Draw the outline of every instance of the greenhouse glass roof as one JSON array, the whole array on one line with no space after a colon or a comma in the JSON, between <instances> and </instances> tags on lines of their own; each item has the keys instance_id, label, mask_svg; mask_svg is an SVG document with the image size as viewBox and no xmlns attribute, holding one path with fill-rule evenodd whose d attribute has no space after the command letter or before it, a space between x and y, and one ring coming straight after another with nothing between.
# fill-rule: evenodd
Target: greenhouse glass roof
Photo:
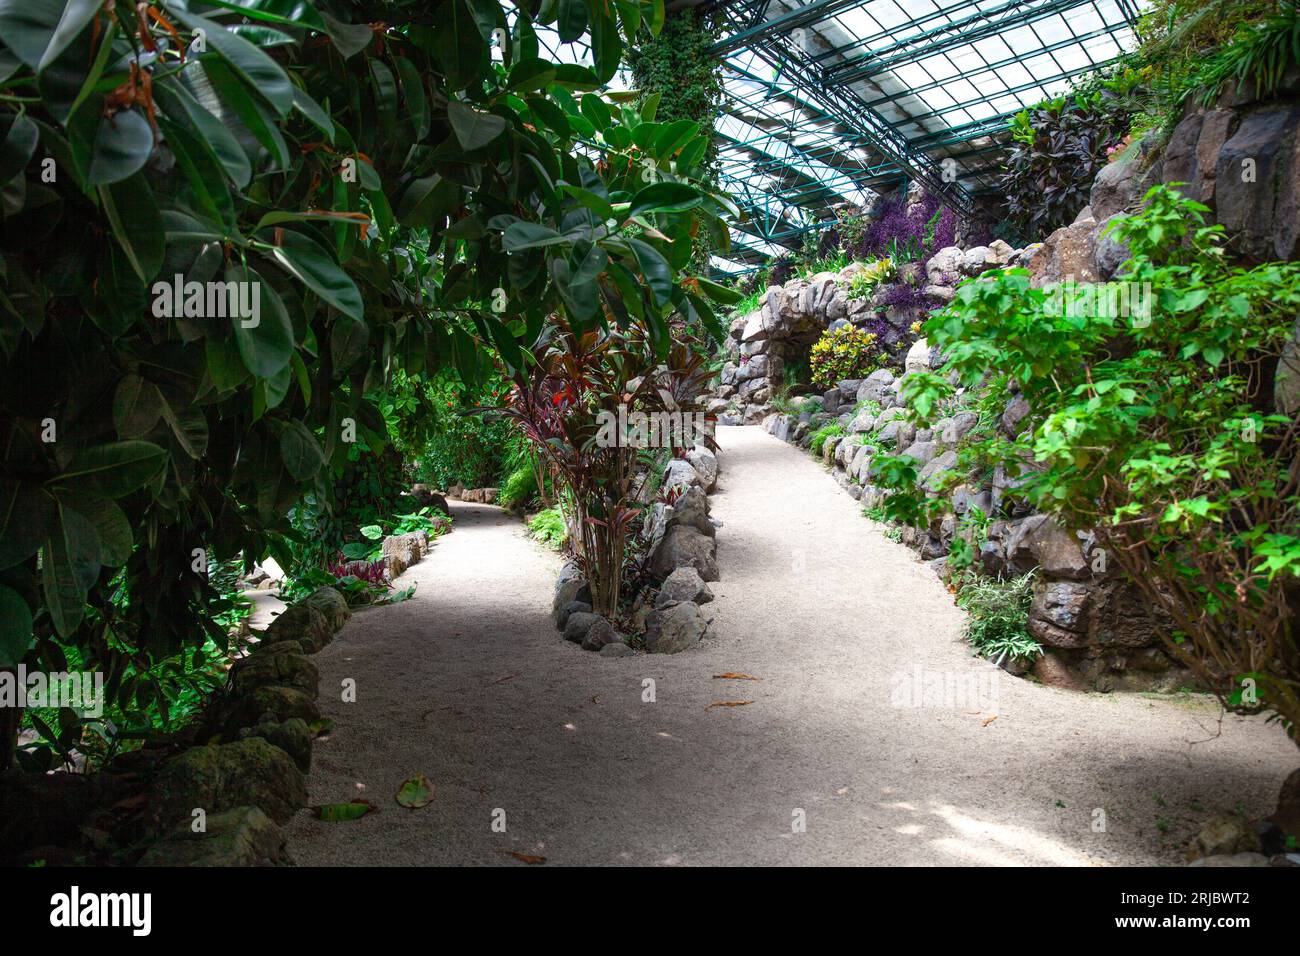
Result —
<instances>
[{"instance_id":1,"label":"greenhouse glass roof","mask_svg":"<svg viewBox=\"0 0 1300 956\"><path fill-rule=\"evenodd\" d=\"M1109 64L1136 44L1136 20L1145 0L799 0L669 0L669 8L691 5L716 12L723 30L714 50L723 60L725 97L716 127L721 182L749 216L733 230L732 254L713 263L722 272L740 272L801 245L805 233L823 229L839 206L870 207L878 194L914 180L963 210L981 194L991 192L1008 144L1005 124L1016 111L1066 90L1071 79ZM582 59L586 51L556 43L563 58Z\"/></svg>"}]
</instances>

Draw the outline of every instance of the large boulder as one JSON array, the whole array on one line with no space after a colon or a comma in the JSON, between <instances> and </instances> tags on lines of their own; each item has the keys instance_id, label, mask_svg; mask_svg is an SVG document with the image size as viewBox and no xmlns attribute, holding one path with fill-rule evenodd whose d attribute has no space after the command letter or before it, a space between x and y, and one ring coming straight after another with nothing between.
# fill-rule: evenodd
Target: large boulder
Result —
<instances>
[{"instance_id":1,"label":"large boulder","mask_svg":"<svg viewBox=\"0 0 1300 956\"><path fill-rule=\"evenodd\" d=\"M591 592L588 583L576 564L571 561L564 565L556 582L553 598L552 617L557 628L563 629L566 623L570 605L575 602L582 602L590 606Z\"/></svg>"},{"instance_id":2,"label":"large boulder","mask_svg":"<svg viewBox=\"0 0 1300 956\"><path fill-rule=\"evenodd\" d=\"M702 484L699 474L687 459L671 459L664 471L663 488L688 488Z\"/></svg>"},{"instance_id":3,"label":"large boulder","mask_svg":"<svg viewBox=\"0 0 1300 956\"><path fill-rule=\"evenodd\" d=\"M1090 564L1084 554L1079 539L1045 515L1034 515L1019 524L1008 542L1008 553L1017 560L1026 550L1035 565L1041 568L1048 577L1075 580L1085 580L1092 575Z\"/></svg>"},{"instance_id":4,"label":"large boulder","mask_svg":"<svg viewBox=\"0 0 1300 956\"><path fill-rule=\"evenodd\" d=\"M1099 222L1119 212L1132 212L1138 207L1145 192L1160 179L1160 167L1156 160L1158 137L1153 131L1134 142L1118 157L1102 169L1095 178L1090 191L1089 206L1093 218Z\"/></svg>"},{"instance_id":5,"label":"large boulder","mask_svg":"<svg viewBox=\"0 0 1300 956\"><path fill-rule=\"evenodd\" d=\"M179 825L190 825L194 809L202 809L208 817L241 807L256 806L277 823L285 823L306 804L307 794L304 776L285 751L259 738L251 738L234 743L191 748L166 764L154 779L146 811L146 822L152 832L161 833Z\"/></svg>"},{"instance_id":6,"label":"large boulder","mask_svg":"<svg viewBox=\"0 0 1300 956\"><path fill-rule=\"evenodd\" d=\"M1040 580L1034 582L1032 599L1027 629L1034 638L1047 645L1060 648L1080 648L1088 643L1088 614L1090 610L1090 591L1087 586L1076 582Z\"/></svg>"},{"instance_id":7,"label":"large boulder","mask_svg":"<svg viewBox=\"0 0 1300 956\"><path fill-rule=\"evenodd\" d=\"M606 646L610 644L623 642L623 638L604 617L597 617L587 630L580 643L584 650L599 652Z\"/></svg>"},{"instance_id":8,"label":"large boulder","mask_svg":"<svg viewBox=\"0 0 1300 956\"><path fill-rule=\"evenodd\" d=\"M310 771L312 754L313 736L311 729L305 720L296 717L282 722L268 721L253 727L240 730L240 739L258 737L285 751L304 774Z\"/></svg>"},{"instance_id":9,"label":"large boulder","mask_svg":"<svg viewBox=\"0 0 1300 956\"><path fill-rule=\"evenodd\" d=\"M395 578L404 573L407 568L421 560L427 543L427 536L422 532L412 532L404 534L388 536L383 539L381 546L382 559L385 563L389 576ZM478 494L479 489L465 494Z\"/></svg>"},{"instance_id":10,"label":"large boulder","mask_svg":"<svg viewBox=\"0 0 1300 956\"><path fill-rule=\"evenodd\" d=\"M1087 219L1058 229L1050 234L1029 265L1032 284L1037 288L1049 283L1072 281L1078 283L1099 281L1100 277L1095 261L1096 222L1092 219Z\"/></svg>"},{"instance_id":11,"label":"large boulder","mask_svg":"<svg viewBox=\"0 0 1300 956\"><path fill-rule=\"evenodd\" d=\"M650 556L650 570L657 578L665 579L674 571L682 567L693 567L704 581L716 581L720 578L716 562L716 540L691 526L679 525L667 530L662 539Z\"/></svg>"},{"instance_id":12,"label":"large boulder","mask_svg":"<svg viewBox=\"0 0 1300 956\"><path fill-rule=\"evenodd\" d=\"M219 714L223 719L223 731L227 737L235 737L240 729L257 725L269 719L281 722L297 717L310 724L320 719L319 709L313 698L295 688L276 685L255 686L250 692L235 695L224 705Z\"/></svg>"},{"instance_id":13,"label":"large boulder","mask_svg":"<svg viewBox=\"0 0 1300 956\"><path fill-rule=\"evenodd\" d=\"M646 650L651 653L677 653L698 643L705 633L707 625L695 603L683 602L655 609L647 616L646 633Z\"/></svg>"},{"instance_id":14,"label":"large boulder","mask_svg":"<svg viewBox=\"0 0 1300 956\"><path fill-rule=\"evenodd\" d=\"M288 851L286 836L279 826L257 806L240 806L221 813L211 814L207 817L205 832L195 833L188 822L178 825L145 852L136 865L150 867L238 867L293 866L294 862Z\"/></svg>"},{"instance_id":15,"label":"large boulder","mask_svg":"<svg viewBox=\"0 0 1300 956\"><path fill-rule=\"evenodd\" d=\"M576 643L581 643L585 637L588 629L600 618L596 614L589 612L573 612L568 615L563 632L564 639Z\"/></svg>"},{"instance_id":16,"label":"large boulder","mask_svg":"<svg viewBox=\"0 0 1300 956\"><path fill-rule=\"evenodd\" d=\"M304 603L300 603L287 608L275 618L260 636L261 643L272 644L284 641L296 641L308 653L315 653L324 648L333 638L334 630L325 615L316 607Z\"/></svg>"},{"instance_id":17,"label":"large boulder","mask_svg":"<svg viewBox=\"0 0 1300 956\"><path fill-rule=\"evenodd\" d=\"M1259 261L1300 259L1300 105L1280 103L1247 114L1234 134L1224 144L1218 155L1215 176L1215 193L1218 219L1235 238L1234 251Z\"/></svg>"},{"instance_id":18,"label":"large boulder","mask_svg":"<svg viewBox=\"0 0 1300 956\"><path fill-rule=\"evenodd\" d=\"M321 587L304 599L300 603L317 609L322 614L333 631L337 632L344 626L351 616L351 612L343 595L336 589L332 587Z\"/></svg>"},{"instance_id":19,"label":"large boulder","mask_svg":"<svg viewBox=\"0 0 1300 956\"><path fill-rule=\"evenodd\" d=\"M856 397L856 402L869 401L883 403L887 388L894 380L894 374L887 369L880 369L871 373L867 378L863 380L858 390Z\"/></svg>"},{"instance_id":20,"label":"large boulder","mask_svg":"<svg viewBox=\"0 0 1300 956\"><path fill-rule=\"evenodd\" d=\"M1179 188L1189 197L1210 207L1213 219L1216 202L1216 184L1218 169L1218 158L1224 144L1237 128L1238 116L1234 111L1214 109L1205 112L1197 111L1185 117L1175 128L1163 154L1162 179L1170 183L1176 182L1186 184Z\"/></svg>"},{"instance_id":21,"label":"large boulder","mask_svg":"<svg viewBox=\"0 0 1300 956\"><path fill-rule=\"evenodd\" d=\"M705 492L711 492L715 489L719 472L717 456L711 449L703 446L697 446L687 453L686 458L699 477Z\"/></svg>"},{"instance_id":22,"label":"large boulder","mask_svg":"<svg viewBox=\"0 0 1300 956\"><path fill-rule=\"evenodd\" d=\"M697 604L704 604L713 600L713 594L704 580L693 567L681 567L672 572L665 580L656 599L656 607L662 607L670 603L693 602Z\"/></svg>"},{"instance_id":23,"label":"large boulder","mask_svg":"<svg viewBox=\"0 0 1300 956\"><path fill-rule=\"evenodd\" d=\"M279 653L263 653L242 658L234 662L227 674L235 695L247 695L261 686L280 686L291 687L314 699L318 696L319 673L314 663L307 656L290 651Z\"/></svg>"},{"instance_id":24,"label":"large boulder","mask_svg":"<svg viewBox=\"0 0 1300 956\"><path fill-rule=\"evenodd\" d=\"M689 527L709 537L716 537L716 529L709 518L709 499L699 487L689 489L674 500L672 504L662 509L664 531L678 527Z\"/></svg>"}]
</instances>

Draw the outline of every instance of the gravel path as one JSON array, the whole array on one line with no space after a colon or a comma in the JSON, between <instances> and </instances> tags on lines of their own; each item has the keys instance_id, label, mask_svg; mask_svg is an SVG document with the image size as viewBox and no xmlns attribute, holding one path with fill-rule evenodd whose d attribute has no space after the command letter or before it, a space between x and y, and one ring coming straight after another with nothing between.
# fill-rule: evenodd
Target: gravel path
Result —
<instances>
[{"instance_id":1,"label":"gravel path","mask_svg":"<svg viewBox=\"0 0 1300 956\"><path fill-rule=\"evenodd\" d=\"M359 613L316 659L321 670L322 709L338 726L317 745L309 786L313 804L368 797L382 810L356 822L325 824L302 814L290 826L290 849L302 865L521 864L509 851L546 857L551 864L977 864L1122 865L1178 862L1180 845L1210 810L1230 810L1239 798L1251 814L1268 813L1284 776L1298 764L1296 750L1276 727L1227 715L1205 700L1071 693L1016 680L969 656L959 638L963 618L931 571L883 533L808 455L753 428L720 428L723 474L712 512L721 520L717 601L707 606L717 635L682 655L605 659L563 641L549 622L550 594L560 560L525 537L521 525L495 508L453 502L456 530L400 580L420 585L412 601ZM403 780L420 771L434 781L437 797L422 811L400 809L392 797ZM349 676L357 681L357 703L339 703L337 688ZM723 672L747 673L761 681L713 680ZM710 708L711 702L741 700L748 705ZM949 701L934 683L947 678ZM652 678L654 702L642 700Z\"/></svg>"}]
</instances>

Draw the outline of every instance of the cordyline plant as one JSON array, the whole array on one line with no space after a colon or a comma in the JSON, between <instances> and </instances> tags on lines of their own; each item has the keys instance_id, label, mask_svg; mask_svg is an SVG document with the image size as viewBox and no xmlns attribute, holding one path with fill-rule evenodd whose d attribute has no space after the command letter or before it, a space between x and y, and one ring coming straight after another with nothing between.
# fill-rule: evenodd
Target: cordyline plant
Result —
<instances>
[{"instance_id":1,"label":"cordyline plant","mask_svg":"<svg viewBox=\"0 0 1300 956\"><path fill-rule=\"evenodd\" d=\"M701 352L680 341L660 360L644 334L635 329L592 329L580 332L557 319L555 336L537 346L535 365L519 376L508 407L499 410L518 424L565 495L575 556L589 583L594 611L610 618L617 615L629 539L645 510L643 496L658 462L645 462L646 436L622 425L637 412L675 423L660 433L660 446L674 452L693 446L697 437L716 449L712 436L695 433L692 423L704 421L697 404L714 372Z\"/></svg>"},{"instance_id":2,"label":"cordyline plant","mask_svg":"<svg viewBox=\"0 0 1300 956\"><path fill-rule=\"evenodd\" d=\"M336 478L359 443L379 452L389 441L381 406L395 372L424 376L449 367L471 381L499 354L516 369L556 309L593 316L602 300L666 341L669 310L711 322L709 283L676 281L691 252L679 229L706 230L725 249L728 232L718 215L736 208L683 182L708 147L696 123L655 123L651 103L630 127L594 91L612 78L628 45L662 26L663 0L300 0L154 0L0 0L0 489L0 666L63 671L68 652L104 677L109 700L145 715L165 692L152 669L177 655L228 639L212 613L219 597L203 574L208 561L275 553L287 567L294 532L288 516L305 495L329 509ZM540 24L555 24L562 45L588 39L591 67L547 55L536 34ZM0 711L0 770L15 759L16 711ZM257 316L206 305L229 287L261 305ZM604 151L624 165L608 189L585 156ZM49 748L20 755L35 770L48 766Z\"/></svg>"},{"instance_id":3,"label":"cordyline plant","mask_svg":"<svg viewBox=\"0 0 1300 956\"><path fill-rule=\"evenodd\" d=\"M1022 268L964 282L951 306L929 319L924 331L948 358L943 372L972 387L986 374L996 394L1014 380L1031 409L1016 440L984 439L962 452L965 462L999 460L1014 468L1030 462L1020 494L1068 528L1090 531L1152 605L1168 613L1175 630L1160 635L1173 658L1187 665L1231 708L1270 711L1294 739L1300 719L1300 653L1293 624L1300 590L1300 427L1295 398L1294 322L1300 306L1300 263L1276 263L1245 270L1227 262L1222 227L1200 225L1206 209L1165 185L1148 191L1145 210L1111 227L1132 254L1115 284L1035 288ZM944 505L942 499L924 499L913 486L916 465L906 456L881 457L878 466L896 492L886 502L892 516L929 523ZM941 374L909 375L902 394L924 418L946 401L953 388Z\"/></svg>"}]
</instances>

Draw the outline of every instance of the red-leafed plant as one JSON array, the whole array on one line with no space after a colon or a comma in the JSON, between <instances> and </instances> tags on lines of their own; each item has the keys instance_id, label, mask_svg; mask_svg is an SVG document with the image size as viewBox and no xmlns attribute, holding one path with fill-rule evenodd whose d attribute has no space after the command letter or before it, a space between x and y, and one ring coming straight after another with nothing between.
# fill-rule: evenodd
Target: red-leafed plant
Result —
<instances>
[{"instance_id":1,"label":"red-leafed plant","mask_svg":"<svg viewBox=\"0 0 1300 956\"><path fill-rule=\"evenodd\" d=\"M698 434L691 426L704 420L698 404L712 373L704 356L680 340L659 357L646 334L637 329L593 329L580 332L558 317L552 335L536 345L527 368L517 373L507 407L497 410L513 420L532 444L563 495L574 553L590 585L594 611L607 616L616 616L629 541L644 507L642 494L654 476L644 459L646 446L631 427L625 432L617 425L644 415L678 414L681 428L659 436L654 446L676 452L692 446ZM717 445L699 428L698 436L712 447Z\"/></svg>"}]
</instances>

